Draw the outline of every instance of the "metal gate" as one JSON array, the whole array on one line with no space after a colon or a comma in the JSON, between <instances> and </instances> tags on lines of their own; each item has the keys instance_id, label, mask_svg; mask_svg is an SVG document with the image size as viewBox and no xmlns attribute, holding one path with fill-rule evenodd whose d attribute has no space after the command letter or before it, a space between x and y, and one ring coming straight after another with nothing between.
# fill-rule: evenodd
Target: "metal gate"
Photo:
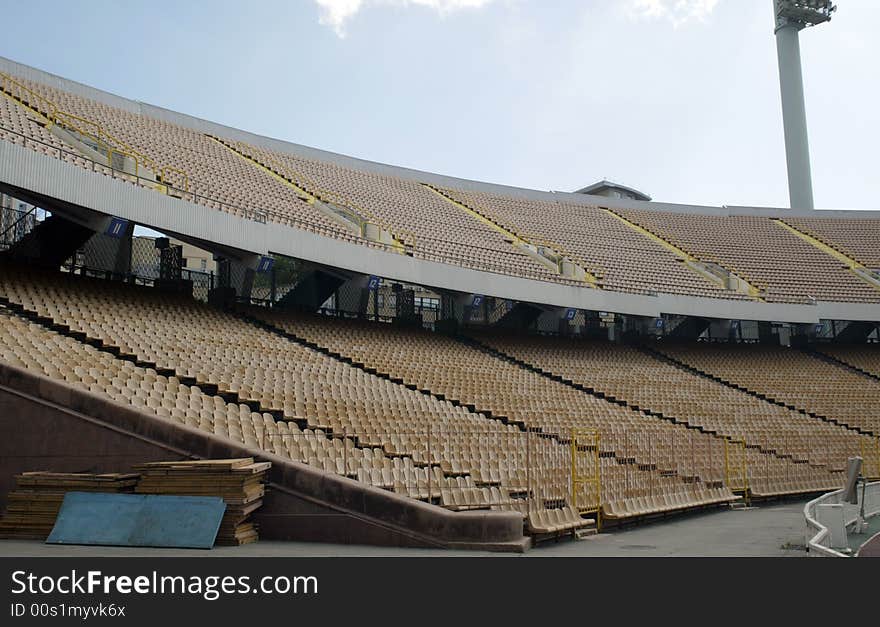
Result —
<instances>
[{"instance_id":1,"label":"metal gate","mask_svg":"<svg viewBox=\"0 0 880 627\"><path fill-rule=\"evenodd\" d=\"M748 465L746 451L746 443L742 440L730 438L725 440L724 444L725 478L726 483L731 492L737 493L741 493L747 506L749 505L750 495L750 490L748 472Z\"/></svg>"},{"instance_id":2,"label":"metal gate","mask_svg":"<svg viewBox=\"0 0 880 627\"><path fill-rule=\"evenodd\" d=\"M572 429L570 441L571 461L571 495L572 505L581 513L595 513L597 529L601 529L601 509L602 503L600 449L600 431L595 429Z\"/></svg>"}]
</instances>

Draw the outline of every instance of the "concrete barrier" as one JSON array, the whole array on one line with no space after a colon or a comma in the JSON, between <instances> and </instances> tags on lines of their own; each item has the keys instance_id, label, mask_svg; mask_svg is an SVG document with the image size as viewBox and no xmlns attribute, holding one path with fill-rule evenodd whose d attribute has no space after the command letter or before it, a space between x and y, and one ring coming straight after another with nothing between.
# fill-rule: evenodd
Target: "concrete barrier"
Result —
<instances>
[{"instance_id":1,"label":"concrete barrier","mask_svg":"<svg viewBox=\"0 0 880 627\"><path fill-rule=\"evenodd\" d=\"M852 504L843 502L844 490L840 489L823 495L806 504L804 511L806 525L805 538L806 545L811 557L847 557L848 555L838 550L845 547L840 544L846 540L846 528L858 520L862 495L861 488L857 492L860 504ZM865 491L865 517L869 518L880 514L880 482L867 484Z\"/></svg>"}]
</instances>

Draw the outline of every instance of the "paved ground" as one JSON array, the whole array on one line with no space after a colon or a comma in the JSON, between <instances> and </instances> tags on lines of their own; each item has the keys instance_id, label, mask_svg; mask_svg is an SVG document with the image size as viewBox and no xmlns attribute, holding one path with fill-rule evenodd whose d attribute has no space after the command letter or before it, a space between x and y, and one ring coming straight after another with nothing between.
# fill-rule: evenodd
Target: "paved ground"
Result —
<instances>
[{"instance_id":1,"label":"paved ground","mask_svg":"<svg viewBox=\"0 0 880 627\"><path fill-rule=\"evenodd\" d=\"M861 546L880 533L880 515L871 517L867 521L867 528L864 533L857 534L849 532L847 536L849 546L855 553L859 550ZM864 556L875 551L872 543L872 548L862 553Z\"/></svg>"},{"instance_id":2,"label":"paved ground","mask_svg":"<svg viewBox=\"0 0 880 627\"><path fill-rule=\"evenodd\" d=\"M722 510L686 515L612 531L580 541L547 542L526 553L526 557L581 556L769 556L792 557L805 556L803 507L806 501L794 501L767 505L745 510ZM209 551L48 545L35 541L0 540L0 556L21 557L54 556L168 556L243 557L380 556L457 556L498 555L489 553L416 549L396 549L343 545L271 542L266 541L240 547L219 547Z\"/></svg>"}]
</instances>

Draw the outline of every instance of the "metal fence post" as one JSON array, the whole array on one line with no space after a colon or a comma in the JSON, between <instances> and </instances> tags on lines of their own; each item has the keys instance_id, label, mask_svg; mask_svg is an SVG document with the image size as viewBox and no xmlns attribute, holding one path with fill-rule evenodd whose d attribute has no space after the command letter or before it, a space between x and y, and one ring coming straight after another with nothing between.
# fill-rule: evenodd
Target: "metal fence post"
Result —
<instances>
[{"instance_id":1,"label":"metal fence post","mask_svg":"<svg viewBox=\"0 0 880 627\"><path fill-rule=\"evenodd\" d=\"M526 484L527 512L530 517L532 509L531 463L531 448L530 444L531 440L529 436L530 432L530 427L527 426L523 436L526 438Z\"/></svg>"},{"instance_id":2,"label":"metal fence post","mask_svg":"<svg viewBox=\"0 0 880 627\"><path fill-rule=\"evenodd\" d=\"M428 500L430 503L432 499L431 484L432 465L431 446L431 426L429 423L427 431L427 480Z\"/></svg>"}]
</instances>

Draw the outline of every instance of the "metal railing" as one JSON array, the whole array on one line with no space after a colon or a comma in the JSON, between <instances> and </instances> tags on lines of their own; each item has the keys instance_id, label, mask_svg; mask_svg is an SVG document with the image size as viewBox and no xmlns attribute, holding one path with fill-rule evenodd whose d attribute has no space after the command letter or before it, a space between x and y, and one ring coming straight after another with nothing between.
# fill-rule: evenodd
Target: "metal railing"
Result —
<instances>
[{"instance_id":1,"label":"metal railing","mask_svg":"<svg viewBox=\"0 0 880 627\"><path fill-rule=\"evenodd\" d=\"M139 170L141 166L152 169L154 176L159 176L159 182L166 182L169 173L176 173L182 176L184 191L188 189L188 173L167 165L159 165L143 153L111 134L99 123L81 116L60 109L57 104L8 75L0 71L0 90L26 107L37 111L47 119L50 125L56 125L89 140L95 144L95 151L107 154L108 164L114 164L113 155L116 154L133 159L134 165L134 175L139 177Z\"/></svg>"}]
</instances>

